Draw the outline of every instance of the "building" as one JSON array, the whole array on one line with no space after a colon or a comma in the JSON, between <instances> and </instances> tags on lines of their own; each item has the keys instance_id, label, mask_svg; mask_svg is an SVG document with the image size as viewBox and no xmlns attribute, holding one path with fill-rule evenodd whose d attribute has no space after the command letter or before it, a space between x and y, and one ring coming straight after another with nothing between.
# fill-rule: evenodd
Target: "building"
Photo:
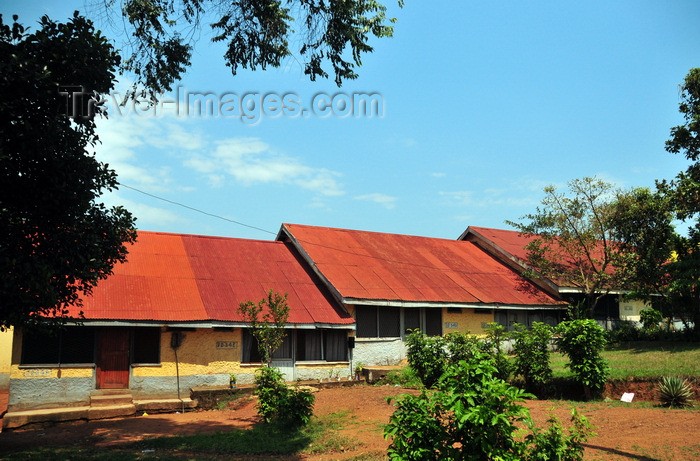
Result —
<instances>
[{"instance_id":1,"label":"building","mask_svg":"<svg viewBox=\"0 0 700 461\"><path fill-rule=\"evenodd\" d=\"M531 269L526 263L528 257L526 246L534 237L515 231L477 227L468 227L459 238L459 240L472 242L515 271L521 274ZM594 313L594 318L609 329L616 320L624 320L639 321L639 311L647 307L644 301L625 299L626 290L612 288L599 301ZM556 279L531 279L539 288L553 296L573 304L583 299L583 289L579 286L572 286ZM538 319L519 317L509 318L500 318L499 322L505 324L519 323L529 325Z\"/></svg>"},{"instance_id":2,"label":"building","mask_svg":"<svg viewBox=\"0 0 700 461\"><path fill-rule=\"evenodd\" d=\"M486 323L522 318L558 323L567 304L526 279L475 242L289 224L282 225L275 242L139 231L137 242L130 247L127 262L115 266L113 275L99 283L80 308L73 308L68 314L73 320L54 337L15 329L9 375L9 411L4 423L21 424L23 412L39 409L78 407L89 413L97 397L118 393L126 396L128 410L188 403L191 389L206 386L226 387L232 373L239 383L251 383L260 360L248 324L237 309L242 301L258 302L271 291L286 295L290 310L286 340L271 361L289 381L350 376L356 364L392 366L405 358L404 338L409 330L418 329L432 336L458 332L483 333Z\"/></svg>"}]
</instances>

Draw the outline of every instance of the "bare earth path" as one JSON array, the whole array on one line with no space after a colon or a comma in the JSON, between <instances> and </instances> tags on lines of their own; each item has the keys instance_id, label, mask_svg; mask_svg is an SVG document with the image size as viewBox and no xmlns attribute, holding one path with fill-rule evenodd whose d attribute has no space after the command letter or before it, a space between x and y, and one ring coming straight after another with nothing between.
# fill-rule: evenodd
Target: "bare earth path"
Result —
<instances>
[{"instance_id":1,"label":"bare earth path","mask_svg":"<svg viewBox=\"0 0 700 461\"><path fill-rule=\"evenodd\" d=\"M579 411L591 421L598 435L586 445L585 459L628 460L687 460L700 459L700 412L696 410L669 410L658 408L644 408L638 401L624 406L617 402L578 403ZM157 437L221 431L249 427L257 421L254 403L249 402L236 410L214 411L197 411L180 414L160 414L87 422L65 423L50 428L18 430L0 433L0 459L9 459L13 451L42 446L116 447L125 442ZM316 394L315 415L345 412L348 423L342 432L357 442L356 447L345 451L325 455L295 456L290 459L330 460L354 459L383 459L388 443L381 435L381 426L387 423L393 409L384 399L407 391L389 386L357 386L319 390ZM566 424L570 413L569 404L553 401L533 401L527 403L536 422L542 426L553 411Z\"/></svg>"}]
</instances>

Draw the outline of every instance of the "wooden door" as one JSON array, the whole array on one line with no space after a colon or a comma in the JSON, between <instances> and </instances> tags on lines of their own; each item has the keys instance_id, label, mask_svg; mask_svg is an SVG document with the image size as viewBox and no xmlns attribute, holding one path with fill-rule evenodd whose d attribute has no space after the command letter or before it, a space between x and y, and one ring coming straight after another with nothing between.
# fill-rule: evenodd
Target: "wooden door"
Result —
<instances>
[{"instance_id":1,"label":"wooden door","mask_svg":"<svg viewBox=\"0 0 700 461\"><path fill-rule=\"evenodd\" d=\"M104 328L99 331L97 373L97 388L102 389L123 389L128 388L129 384L130 348L130 330L123 328Z\"/></svg>"}]
</instances>

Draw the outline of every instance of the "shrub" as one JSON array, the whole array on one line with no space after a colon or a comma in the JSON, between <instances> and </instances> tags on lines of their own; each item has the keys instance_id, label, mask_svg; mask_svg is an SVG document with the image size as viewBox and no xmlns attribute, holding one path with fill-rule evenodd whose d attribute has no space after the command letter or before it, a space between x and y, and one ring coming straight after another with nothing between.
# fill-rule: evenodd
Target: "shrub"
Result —
<instances>
[{"instance_id":1,"label":"shrub","mask_svg":"<svg viewBox=\"0 0 700 461\"><path fill-rule=\"evenodd\" d=\"M517 325L516 330L513 334L514 340L513 348L515 356L514 367L514 372L524 378L526 389L530 392L541 393L552 378L552 370L550 366L550 352L549 347L553 334L552 328L545 323L535 322L529 330L522 325Z\"/></svg>"},{"instance_id":2,"label":"shrub","mask_svg":"<svg viewBox=\"0 0 700 461\"><path fill-rule=\"evenodd\" d=\"M635 321L624 320L619 322L615 328L606 332L607 340L609 343L624 342L636 341L640 339L640 333Z\"/></svg>"},{"instance_id":3,"label":"shrub","mask_svg":"<svg viewBox=\"0 0 700 461\"><path fill-rule=\"evenodd\" d=\"M643 330L658 330L660 322L664 319L662 313L652 308L642 309L640 312L640 320L643 326Z\"/></svg>"},{"instance_id":4,"label":"shrub","mask_svg":"<svg viewBox=\"0 0 700 461\"><path fill-rule=\"evenodd\" d=\"M510 336L505 327L494 322L487 324L485 329L486 333L486 338L483 342L484 350L491 355L493 363L497 370L496 375L499 379L508 380L513 370L513 365L506 355L504 349L503 344Z\"/></svg>"},{"instance_id":5,"label":"shrub","mask_svg":"<svg viewBox=\"0 0 700 461\"><path fill-rule=\"evenodd\" d=\"M471 360L448 365L442 378L436 383L435 390L423 390L419 396L404 395L395 402L396 409L384 431L384 437L392 439L388 452L390 460L486 460L557 459L551 458L535 457L538 451L575 453L582 451L580 447L587 437L585 418L576 416L575 428L583 428L571 437L555 437L547 434L564 434L559 426L542 433L535 430L527 408L521 405L527 394L495 376L497 370L486 353L478 351ZM533 430L532 436L523 439L513 435L521 423Z\"/></svg>"},{"instance_id":6,"label":"shrub","mask_svg":"<svg viewBox=\"0 0 700 461\"><path fill-rule=\"evenodd\" d=\"M575 409L573 409L571 419L572 426L566 436L561 425L556 417L552 417L548 420L549 426L546 431L542 431L530 425L532 433L525 438L532 446L528 454L524 459L527 461L548 461L552 460L565 461L583 460L584 444L589 436L593 435L590 424L585 417L581 417Z\"/></svg>"},{"instance_id":7,"label":"shrub","mask_svg":"<svg viewBox=\"0 0 700 461\"><path fill-rule=\"evenodd\" d=\"M425 387L429 388L434 386L442 374L446 366L448 357L445 338L440 336L432 337L427 336L419 330L415 330L410 333L406 339L408 361Z\"/></svg>"},{"instance_id":8,"label":"shrub","mask_svg":"<svg viewBox=\"0 0 700 461\"><path fill-rule=\"evenodd\" d=\"M662 378L662 379L658 386L659 398L663 405L671 407L680 407L690 405L693 394L692 389L688 381L682 378L673 376L667 376Z\"/></svg>"},{"instance_id":9,"label":"shrub","mask_svg":"<svg viewBox=\"0 0 700 461\"><path fill-rule=\"evenodd\" d=\"M577 383L582 385L587 398L600 394L606 382L609 371L606 361L602 358L601 353L606 343L605 332L593 319L566 321L558 325L557 330L560 336L558 343L559 347L569 358L570 362L566 365L572 372Z\"/></svg>"},{"instance_id":10,"label":"shrub","mask_svg":"<svg viewBox=\"0 0 700 461\"><path fill-rule=\"evenodd\" d=\"M409 365L397 370L392 370L387 373L388 374L376 383L379 385L396 385L409 388L418 388L423 387L423 385L415 370Z\"/></svg>"},{"instance_id":11,"label":"shrub","mask_svg":"<svg viewBox=\"0 0 700 461\"><path fill-rule=\"evenodd\" d=\"M307 390L287 387L281 373L278 369L270 367L264 367L257 370L255 378L258 400L257 411L265 423L277 423L290 427L297 427L307 424L310 420L313 413L314 396Z\"/></svg>"},{"instance_id":12,"label":"shrub","mask_svg":"<svg viewBox=\"0 0 700 461\"><path fill-rule=\"evenodd\" d=\"M501 347L503 327L499 333L495 333L484 341L474 335L458 333L451 333L443 337L429 337L418 330L413 331L407 338L407 356L410 364L425 387L433 388L449 364L455 364L462 360L469 362L476 356L483 356L486 352L497 369L497 375L503 379L507 379L510 374L510 364Z\"/></svg>"}]
</instances>

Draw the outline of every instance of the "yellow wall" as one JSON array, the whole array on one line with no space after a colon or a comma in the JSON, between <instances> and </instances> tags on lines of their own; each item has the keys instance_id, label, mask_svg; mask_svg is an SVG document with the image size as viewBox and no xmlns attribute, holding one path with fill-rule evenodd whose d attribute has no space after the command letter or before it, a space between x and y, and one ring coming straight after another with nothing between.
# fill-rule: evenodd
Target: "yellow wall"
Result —
<instances>
[{"instance_id":1,"label":"yellow wall","mask_svg":"<svg viewBox=\"0 0 700 461\"><path fill-rule=\"evenodd\" d=\"M183 331L184 339L181 345L177 350L177 356L180 375L206 375L250 372L247 366L241 367L241 329L236 329L232 331L215 331L211 329L197 329L196 331ZM176 372L176 353L170 346L172 332L163 331L161 335L161 366L134 366L133 371L133 376L143 377L164 376L174 376Z\"/></svg>"},{"instance_id":2,"label":"yellow wall","mask_svg":"<svg viewBox=\"0 0 700 461\"><path fill-rule=\"evenodd\" d=\"M476 313L474 309L461 308L461 313L451 313L445 308L442 313L443 317L443 334L447 334L455 332L461 333L484 334L483 325L494 321L494 315L492 310L488 310L487 313Z\"/></svg>"},{"instance_id":3,"label":"yellow wall","mask_svg":"<svg viewBox=\"0 0 700 461\"><path fill-rule=\"evenodd\" d=\"M7 389L9 386L9 379L11 371L13 335L14 333L12 328L4 331L0 331L0 389Z\"/></svg>"},{"instance_id":4,"label":"yellow wall","mask_svg":"<svg viewBox=\"0 0 700 461\"><path fill-rule=\"evenodd\" d=\"M12 379L33 379L56 378L89 378L94 376L94 367L90 365L85 366L67 367L48 366L44 367L40 366L34 367L20 368L17 364L13 364L11 368L11 375Z\"/></svg>"},{"instance_id":5,"label":"yellow wall","mask_svg":"<svg viewBox=\"0 0 700 461\"><path fill-rule=\"evenodd\" d=\"M621 299L619 305L619 314L621 320L638 321L640 320L640 311L644 309L649 307L644 301L638 300L627 300Z\"/></svg>"}]
</instances>

